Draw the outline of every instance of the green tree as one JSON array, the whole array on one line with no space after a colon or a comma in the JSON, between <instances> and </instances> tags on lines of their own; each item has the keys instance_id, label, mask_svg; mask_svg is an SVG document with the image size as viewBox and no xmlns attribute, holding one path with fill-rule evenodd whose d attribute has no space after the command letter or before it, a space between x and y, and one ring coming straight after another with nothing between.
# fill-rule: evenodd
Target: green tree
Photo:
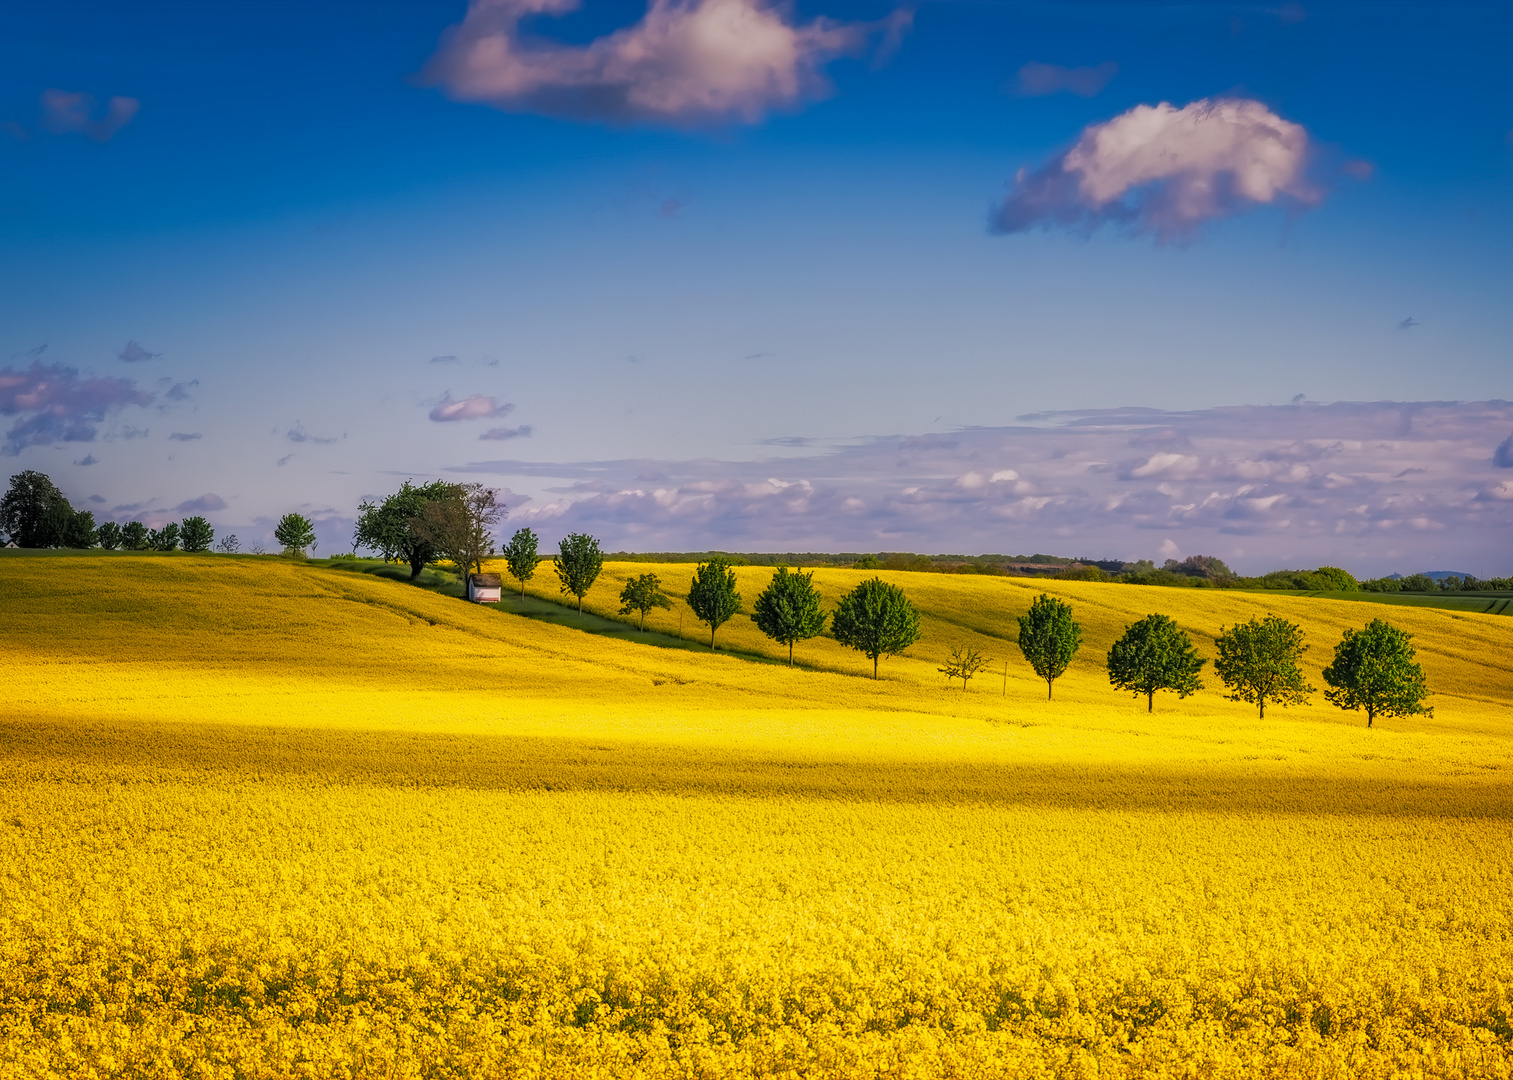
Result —
<instances>
[{"instance_id":1,"label":"green tree","mask_svg":"<svg viewBox=\"0 0 1513 1080\"><path fill-rule=\"evenodd\" d=\"M1051 701L1054 681L1064 674L1080 645L1082 631L1080 625L1074 620L1070 606L1043 593L1033 601L1028 614L1018 617L1018 646L1038 676L1047 682L1048 696Z\"/></svg>"},{"instance_id":2,"label":"green tree","mask_svg":"<svg viewBox=\"0 0 1513 1080\"><path fill-rule=\"evenodd\" d=\"M946 675L948 683L955 678L961 678L963 682L963 690L965 694L971 678L990 663L990 659L982 655L976 648L969 646L953 646L945 665L937 670Z\"/></svg>"},{"instance_id":3,"label":"green tree","mask_svg":"<svg viewBox=\"0 0 1513 1080\"><path fill-rule=\"evenodd\" d=\"M139 521L131 521L122 527L122 548L126 550L135 551L147 550L150 545L150 535L145 525Z\"/></svg>"},{"instance_id":4,"label":"green tree","mask_svg":"<svg viewBox=\"0 0 1513 1080\"><path fill-rule=\"evenodd\" d=\"M620 614L630 614L638 611L640 616L639 624L640 630L644 632L645 617L652 608L671 609L671 599L661 590L659 577L653 573L644 573L627 581L620 594L621 605Z\"/></svg>"},{"instance_id":5,"label":"green tree","mask_svg":"<svg viewBox=\"0 0 1513 1080\"><path fill-rule=\"evenodd\" d=\"M178 523L170 522L164 525L162 529L152 530L149 539L149 545L154 550L162 552L169 552L177 550L180 540L180 527Z\"/></svg>"},{"instance_id":6,"label":"green tree","mask_svg":"<svg viewBox=\"0 0 1513 1080\"><path fill-rule=\"evenodd\" d=\"M711 648L715 648L715 631L742 608L742 601L736 586L736 572L724 558L716 557L697 566L686 601L697 618L709 625L711 632Z\"/></svg>"},{"instance_id":7,"label":"green tree","mask_svg":"<svg viewBox=\"0 0 1513 1080\"><path fill-rule=\"evenodd\" d=\"M859 584L841 600L832 620L833 633L838 643L861 652L874 662L874 680L879 677L878 663L881 656L898 654L918 640L920 632L920 613L898 587L874 577Z\"/></svg>"},{"instance_id":8,"label":"green tree","mask_svg":"<svg viewBox=\"0 0 1513 1080\"><path fill-rule=\"evenodd\" d=\"M1309 647L1303 642L1301 627L1278 616L1269 615L1263 620L1255 618L1226 630L1222 629L1216 643L1219 654L1214 669L1230 691L1227 696L1232 700L1256 704L1261 719L1268 701L1283 706L1307 703L1307 695L1315 690L1306 680L1296 662Z\"/></svg>"},{"instance_id":9,"label":"green tree","mask_svg":"<svg viewBox=\"0 0 1513 1080\"><path fill-rule=\"evenodd\" d=\"M553 560L554 568L559 578L561 592L575 596L578 601L578 612L582 612L583 598L596 580L602 568L603 556L597 539L588 534L570 534L559 542L559 554Z\"/></svg>"},{"instance_id":10,"label":"green tree","mask_svg":"<svg viewBox=\"0 0 1513 1080\"><path fill-rule=\"evenodd\" d=\"M1347 571L1337 567L1322 566L1313 571L1313 575L1323 583L1326 589L1334 591L1360 591L1360 585L1357 579Z\"/></svg>"},{"instance_id":11,"label":"green tree","mask_svg":"<svg viewBox=\"0 0 1513 1080\"><path fill-rule=\"evenodd\" d=\"M822 609L820 593L812 584L813 572L790 572L787 567L779 567L766 588L756 597L752 617L759 629L769 638L789 648L789 664L793 666L793 650L796 642L816 637L824 630L828 617Z\"/></svg>"},{"instance_id":12,"label":"green tree","mask_svg":"<svg viewBox=\"0 0 1513 1080\"><path fill-rule=\"evenodd\" d=\"M66 513L62 515L62 523L59 535L59 546L67 548L82 549L89 549L94 547L97 541L96 528L92 512L88 510L75 511L65 503Z\"/></svg>"},{"instance_id":13,"label":"green tree","mask_svg":"<svg viewBox=\"0 0 1513 1080\"><path fill-rule=\"evenodd\" d=\"M445 496L427 502L412 523L412 531L418 539L428 544L437 555L451 560L464 581L476 570L481 571L483 558L494 554L494 530L507 508L497 501L497 490L478 483L449 485Z\"/></svg>"},{"instance_id":14,"label":"green tree","mask_svg":"<svg viewBox=\"0 0 1513 1080\"><path fill-rule=\"evenodd\" d=\"M516 531L502 552L508 571L519 581L521 598L524 599L526 582L534 575L540 560L538 552L538 537L530 528L523 528Z\"/></svg>"},{"instance_id":15,"label":"green tree","mask_svg":"<svg viewBox=\"0 0 1513 1080\"><path fill-rule=\"evenodd\" d=\"M114 550L120 547L122 543L122 531L120 525L113 521L106 521L99 526L96 531L96 540L100 547L107 550Z\"/></svg>"},{"instance_id":16,"label":"green tree","mask_svg":"<svg viewBox=\"0 0 1513 1080\"><path fill-rule=\"evenodd\" d=\"M214 539L214 529L203 516L185 518L180 527L182 547L184 551L191 553L201 553L209 550Z\"/></svg>"},{"instance_id":17,"label":"green tree","mask_svg":"<svg viewBox=\"0 0 1513 1080\"><path fill-rule=\"evenodd\" d=\"M73 512L62 493L45 474L32 470L26 470L10 477L10 488L0 500L0 526L21 548L43 548L57 546Z\"/></svg>"},{"instance_id":18,"label":"green tree","mask_svg":"<svg viewBox=\"0 0 1513 1080\"><path fill-rule=\"evenodd\" d=\"M1327 700L1345 710L1365 709L1370 729L1377 714L1392 717L1433 714L1433 709L1422 704L1429 694L1424 672L1416 661L1410 635L1379 619L1372 619L1361 631L1345 630L1341 642L1336 646L1333 660L1321 673L1331 688L1324 693Z\"/></svg>"},{"instance_id":19,"label":"green tree","mask_svg":"<svg viewBox=\"0 0 1513 1080\"><path fill-rule=\"evenodd\" d=\"M1110 683L1116 688L1147 696L1148 712L1152 712L1154 693L1160 690L1174 690L1182 699L1204 687L1198 675L1207 660L1198 656L1187 634L1165 615L1153 614L1129 626L1108 652L1107 667Z\"/></svg>"},{"instance_id":20,"label":"green tree","mask_svg":"<svg viewBox=\"0 0 1513 1080\"><path fill-rule=\"evenodd\" d=\"M280 544L286 556L304 558L308 549L318 547L311 520L302 515L291 512L283 516L274 531L275 540Z\"/></svg>"},{"instance_id":21,"label":"green tree","mask_svg":"<svg viewBox=\"0 0 1513 1080\"><path fill-rule=\"evenodd\" d=\"M365 548L378 552L383 559L405 562L411 567L411 581L418 577L425 566L441 557L433 544L421 534L416 525L426 506L436 501L449 498L455 485L439 480L418 487L406 480L399 491L387 497L379 505L367 500L360 503L354 538L354 548Z\"/></svg>"}]
</instances>

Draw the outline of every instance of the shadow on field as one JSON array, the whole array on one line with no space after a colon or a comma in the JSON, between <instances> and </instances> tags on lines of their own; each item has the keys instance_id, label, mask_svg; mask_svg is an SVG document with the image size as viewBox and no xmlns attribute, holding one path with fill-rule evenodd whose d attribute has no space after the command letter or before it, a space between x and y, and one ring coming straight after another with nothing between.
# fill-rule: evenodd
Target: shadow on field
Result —
<instances>
[{"instance_id":1,"label":"shadow on field","mask_svg":"<svg viewBox=\"0 0 1513 1080\"><path fill-rule=\"evenodd\" d=\"M826 799L948 805L982 804L1121 811L1368 815L1513 819L1513 789L1495 772L1471 769L1464 782L1385 775L1324 776L1255 764L1136 768L1042 764L917 763L817 757L799 758L715 748L508 736L165 723L100 723L0 720L0 776L9 781L112 783L206 782L218 785L265 782L542 792L638 792L681 795Z\"/></svg>"},{"instance_id":2,"label":"shadow on field","mask_svg":"<svg viewBox=\"0 0 1513 1080\"><path fill-rule=\"evenodd\" d=\"M786 664L786 658L781 660L757 653L726 647L713 650L695 637L682 637L652 630L642 631L628 622L606 617L529 594L523 595L505 588L497 605L484 605L488 609L633 643L663 648L722 655L764 664ZM371 560L332 560L328 566L344 571L359 573L421 588L460 600L464 600L464 587L454 574L426 567L418 578L411 580L408 568ZM795 666L811 667L799 661Z\"/></svg>"}]
</instances>

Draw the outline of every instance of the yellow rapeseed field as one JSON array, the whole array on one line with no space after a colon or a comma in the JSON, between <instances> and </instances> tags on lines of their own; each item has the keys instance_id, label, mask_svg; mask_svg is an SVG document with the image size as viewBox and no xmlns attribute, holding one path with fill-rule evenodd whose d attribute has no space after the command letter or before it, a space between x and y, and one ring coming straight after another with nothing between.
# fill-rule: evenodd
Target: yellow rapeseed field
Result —
<instances>
[{"instance_id":1,"label":"yellow rapeseed field","mask_svg":"<svg viewBox=\"0 0 1513 1080\"><path fill-rule=\"evenodd\" d=\"M98 554L0 557L0 1077L1286 1077L1513 1076L1513 618L1265 595L885 572L925 611L922 641L870 680L870 663L826 638L799 645L797 670L740 615L717 638L746 657L667 649L584 634L362 575L282 559ZM1156 712L1108 687L1101 659L1126 624L1155 610L1173 616L1209 657L1219 627L1272 611L1304 625L1313 683L1341 632L1379 613L1413 634L1435 695L1435 716L1365 723L1326 704L1256 713L1210 688L1184 701L1158 695ZM1085 626L1084 647L1050 703L1013 646L1014 619L1041 590L1068 600ZM651 570L680 598L693 567L609 564L585 607L612 615L625 577ZM999 660L964 692L936 671L953 645L972 645ZM867 573L824 569L815 576L830 605ZM681 602L648 624L693 639L702 634ZM748 607L770 570L738 570ZM530 591L555 597L555 578L545 563Z\"/></svg>"}]
</instances>

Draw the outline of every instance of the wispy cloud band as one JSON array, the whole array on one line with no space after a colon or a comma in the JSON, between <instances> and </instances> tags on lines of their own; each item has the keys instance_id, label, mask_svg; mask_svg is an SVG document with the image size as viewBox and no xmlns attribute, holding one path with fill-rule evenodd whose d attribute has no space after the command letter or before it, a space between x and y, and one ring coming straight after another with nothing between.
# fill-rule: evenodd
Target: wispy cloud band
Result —
<instances>
[{"instance_id":1,"label":"wispy cloud band","mask_svg":"<svg viewBox=\"0 0 1513 1080\"><path fill-rule=\"evenodd\" d=\"M1512 572L1505 538L1513 527L1513 485L1494 463L1500 439L1513 427L1513 403L1371 403L1223 408L1186 412L1131 409L1026 416L1019 425L904 438L870 438L836 445L810 456L749 462L616 460L577 463L475 462L459 470L521 479L544 495L517 515L550 530L594 532L612 547L671 550L701 549L999 551L1049 550L1119 558L1151 557L1168 541L1185 552L1213 553L1255 568L1336 562L1370 573L1437 568L1445 561L1479 573Z\"/></svg>"}]
</instances>

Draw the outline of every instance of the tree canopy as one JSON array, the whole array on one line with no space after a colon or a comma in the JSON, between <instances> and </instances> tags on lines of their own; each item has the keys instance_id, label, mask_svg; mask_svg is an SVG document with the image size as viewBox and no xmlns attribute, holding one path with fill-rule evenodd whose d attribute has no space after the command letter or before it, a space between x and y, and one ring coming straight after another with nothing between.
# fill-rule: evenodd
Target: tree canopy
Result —
<instances>
[{"instance_id":1,"label":"tree canopy","mask_svg":"<svg viewBox=\"0 0 1513 1080\"><path fill-rule=\"evenodd\" d=\"M411 519L411 532L416 539L427 545L435 555L451 560L464 581L470 573L481 569L482 559L494 553L494 528L506 512L506 507L497 501L497 490L478 483L448 485L442 496L424 502L417 517Z\"/></svg>"},{"instance_id":2,"label":"tree canopy","mask_svg":"<svg viewBox=\"0 0 1513 1080\"><path fill-rule=\"evenodd\" d=\"M139 521L132 521L121 527L121 545L124 550L138 551L147 550L150 545L150 535L145 525Z\"/></svg>"},{"instance_id":3,"label":"tree canopy","mask_svg":"<svg viewBox=\"0 0 1513 1080\"><path fill-rule=\"evenodd\" d=\"M559 554L553 560L554 568L559 578L561 593L574 595L578 601L578 611L582 611L583 599L599 575L604 559L598 540L590 535L574 533L563 538L559 543Z\"/></svg>"},{"instance_id":4,"label":"tree canopy","mask_svg":"<svg viewBox=\"0 0 1513 1080\"><path fill-rule=\"evenodd\" d=\"M859 584L841 600L832 620L832 629L837 642L865 654L874 663L874 680L879 677L879 657L898 654L919 640L921 614L897 586L874 577Z\"/></svg>"},{"instance_id":5,"label":"tree canopy","mask_svg":"<svg viewBox=\"0 0 1513 1080\"><path fill-rule=\"evenodd\" d=\"M274 532L275 539L281 546L285 555L304 558L307 550L318 546L311 521L302 515L291 512L283 516Z\"/></svg>"},{"instance_id":6,"label":"tree canopy","mask_svg":"<svg viewBox=\"0 0 1513 1080\"><path fill-rule=\"evenodd\" d=\"M214 529L203 516L193 516L183 520L180 526L180 539L184 552L201 553L209 550L214 540Z\"/></svg>"},{"instance_id":7,"label":"tree canopy","mask_svg":"<svg viewBox=\"0 0 1513 1080\"><path fill-rule=\"evenodd\" d=\"M629 579L624 586L620 594L621 605L620 614L640 613L639 628L644 633L645 617L652 608L671 609L671 599L662 591L659 576L648 572Z\"/></svg>"},{"instance_id":8,"label":"tree canopy","mask_svg":"<svg viewBox=\"0 0 1513 1080\"><path fill-rule=\"evenodd\" d=\"M1373 619L1360 631L1346 629L1330 663L1321 674L1331 688L1324 693L1328 701L1347 711L1365 709L1369 729L1377 715L1396 717L1422 714L1432 716L1433 710L1422 703L1429 695L1425 673L1416 661L1410 635L1379 619Z\"/></svg>"},{"instance_id":9,"label":"tree canopy","mask_svg":"<svg viewBox=\"0 0 1513 1080\"><path fill-rule=\"evenodd\" d=\"M160 529L151 530L149 541L149 545L153 550L161 552L171 552L178 549L180 541L180 525L175 522L168 522ZM313 535L310 541L313 545Z\"/></svg>"},{"instance_id":10,"label":"tree canopy","mask_svg":"<svg viewBox=\"0 0 1513 1080\"><path fill-rule=\"evenodd\" d=\"M419 487L406 480L399 490L378 504L365 500L360 503L354 538L354 547L375 550L383 559L407 562L411 569L411 580L417 578L425 566L441 557L433 543L417 531L415 525L427 504L450 497L454 485L440 479Z\"/></svg>"},{"instance_id":11,"label":"tree canopy","mask_svg":"<svg viewBox=\"0 0 1513 1080\"><path fill-rule=\"evenodd\" d=\"M118 523L107 520L97 527L96 534L96 540L99 546L107 550L114 550L120 547L122 543L122 529Z\"/></svg>"},{"instance_id":12,"label":"tree canopy","mask_svg":"<svg viewBox=\"0 0 1513 1080\"><path fill-rule=\"evenodd\" d=\"M1165 615L1153 614L1129 626L1108 652L1107 667L1110 683L1116 688L1147 696L1148 713L1153 711L1154 693L1160 690L1173 690L1183 699L1203 688L1199 673L1207 660L1198 656L1187 634Z\"/></svg>"},{"instance_id":13,"label":"tree canopy","mask_svg":"<svg viewBox=\"0 0 1513 1080\"><path fill-rule=\"evenodd\" d=\"M525 584L535 573L540 560L538 550L538 537L530 528L523 528L516 531L501 553L511 575L516 578L520 585L520 596L524 598Z\"/></svg>"},{"instance_id":14,"label":"tree canopy","mask_svg":"<svg viewBox=\"0 0 1513 1080\"><path fill-rule=\"evenodd\" d=\"M948 683L955 678L961 678L963 682L963 693L967 690L970 679L989 664L991 659L981 654L979 650L971 646L953 646L945 665L937 669L947 677Z\"/></svg>"},{"instance_id":15,"label":"tree canopy","mask_svg":"<svg viewBox=\"0 0 1513 1080\"><path fill-rule=\"evenodd\" d=\"M695 616L711 628L711 648L715 648L715 631L742 608L742 601L736 586L736 572L724 559L717 557L698 565L692 579L687 601Z\"/></svg>"},{"instance_id":16,"label":"tree canopy","mask_svg":"<svg viewBox=\"0 0 1513 1080\"><path fill-rule=\"evenodd\" d=\"M813 572L790 572L787 567L779 567L770 582L756 598L752 617L759 629L771 639L789 648L789 663L792 667L794 643L818 636L824 630L828 617L822 609L820 593L812 584Z\"/></svg>"},{"instance_id":17,"label":"tree canopy","mask_svg":"<svg viewBox=\"0 0 1513 1080\"><path fill-rule=\"evenodd\" d=\"M1264 620L1255 618L1226 630L1221 628L1216 644L1219 655L1215 663L1215 670L1228 689L1229 699L1256 704L1261 719L1268 701L1283 707L1294 704L1306 704L1308 695L1316 689L1309 684L1296 663L1308 647L1303 641L1301 627L1275 615L1268 615Z\"/></svg>"},{"instance_id":18,"label":"tree canopy","mask_svg":"<svg viewBox=\"0 0 1513 1080\"><path fill-rule=\"evenodd\" d=\"M25 548L42 548L59 546L63 543L65 530L71 523L73 512L65 497L47 475L34 470L25 470L10 477L10 487L0 500L0 526L18 546Z\"/></svg>"},{"instance_id":19,"label":"tree canopy","mask_svg":"<svg viewBox=\"0 0 1513 1080\"><path fill-rule=\"evenodd\" d=\"M1063 675L1080 646L1082 630L1079 624L1074 620L1071 607L1064 602L1043 593L1033 601L1028 613L1018 618L1019 632L1017 641L1019 648L1038 676L1047 682L1047 699L1051 700L1054 681Z\"/></svg>"}]
</instances>

